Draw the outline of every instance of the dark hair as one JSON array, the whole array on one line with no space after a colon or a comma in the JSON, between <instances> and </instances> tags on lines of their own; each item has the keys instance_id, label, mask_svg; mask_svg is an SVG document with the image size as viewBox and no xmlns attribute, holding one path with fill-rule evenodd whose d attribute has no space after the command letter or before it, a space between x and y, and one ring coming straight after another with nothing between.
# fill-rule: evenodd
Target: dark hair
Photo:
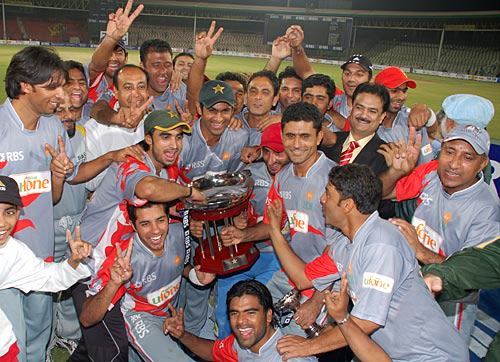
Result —
<instances>
[{"instance_id":1,"label":"dark hair","mask_svg":"<svg viewBox=\"0 0 500 362\"><path fill-rule=\"evenodd\" d=\"M217 80L224 81L228 81L228 80L232 81L236 81L243 85L244 92L246 93L247 89L247 78L240 73L236 72L224 72L217 74L217 75L215 79Z\"/></svg>"},{"instance_id":2,"label":"dark hair","mask_svg":"<svg viewBox=\"0 0 500 362\"><path fill-rule=\"evenodd\" d=\"M382 101L383 105L383 112L385 112L389 109L390 101L390 96L386 87L382 85L366 82L358 85L355 90L353 94L353 103L358 95L361 93L367 93L379 96Z\"/></svg>"},{"instance_id":3,"label":"dark hair","mask_svg":"<svg viewBox=\"0 0 500 362\"><path fill-rule=\"evenodd\" d=\"M341 200L352 198L359 212L363 214L370 214L377 210L381 200L382 192L382 182L367 165L353 163L342 166L336 166L331 169L329 173L329 181L341 195Z\"/></svg>"},{"instance_id":4,"label":"dark hair","mask_svg":"<svg viewBox=\"0 0 500 362\"><path fill-rule=\"evenodd\" d=\"M29 46L16 53L12 58L6 72L5 78L6 90L7 96L13 99L17 99L21 93L21 82L32 85L36 85L45 83L51 80L51 86L61 86L66 77L64 65L58 54L52 49L40 46Z\"/></svg>"},{"instance_id":5,"label":"dark hair","mask_svg":"<svg viewBox=\"0 0 500 362\"><path fill-rule=\"evenodd\" d=\"M265 312L269 310L273 310L273 304L272 297L268 289L265 285L258 281L254 279L248 279L246 280L242 280L233 285L227 294L227 310L229 311L229 307L231 302L233 298L237 297L241 297L244 295L251 295L257 297Z\"/></svg>"},{"instance_id":6,"label":"dark hair","mask_svg":"<svg viewBox=\"0 0 500 362\"><path fill-rule=\"evenodd\" d=\"M173 63L174 68L177 60L177 58L178 58L182 56L187 56L194 60L194 56L190 53L186 52L180 52L182 53L178 53L173 59L172 61Z\"/></svg>"},{"instance_id":7,"label":"dark hair","mask_svg":"<svg viewBox=\"0 0 500 362\"><path fill-rule=\"evenodd\" d=\"M283 71L279 73L278 78L279 82L279 86L281 86L283 79L288 78L295 78L301 81L302 83L302 78L300 77L292 66L287 66Z\"/></svg>"},{"instance_id":8,"label":"dark hair","mask_svg":"<svg viewBox=\"0 0 500 362\"><path fill-rule=\"evenodd\" d=\"M162 205L166 215L169 216L169 204L167 203L155 202L147 202L147 203L141 206L136 206L127 203L127 212L132 225L134 225L137 220L136 210L139 209L145 209L150 208L155 205Z\"/></svg>"},{"instance_id":9,"label":"dark hair","mask_svg":"<svg viewBox=\"0 0 500 362\"><path fill-rule=\"evenodd\" d=\"M87 80L87 76L86 76L83 64L79 62L72 60L67 60L63 62L65 69L66 72L69 78L69 71L73 69L76 69L81 72L86 80Z\"/></svg>"},{"instance_id":10,"label":"dark hair","mask_svg":"<svg viewBox=\"0 0 500 362\"><path fill-rule=\"evenodd\" d=\"M320 86L325 88L330 101L334 97L336 88L335 83L332 78L327 75L323 74L313 74L304 80L302 84L302 96L308 87L309 88L316 86Z\"/></svg>"},{"instance_id":11,"label":"dark hair","mask_svg":"<svg viewBox=\"0 0 500 362\"><path fill-rule=\"evenodd\" d=\"M148 53L153 52L160 52L158 53L169 52L171 56L172 55L173 55L172 49L170 45L167 41L160 39L151 39L144 41L141 46L139 51L140 53L140 61L144 63Z\"/></svg>"},{"instance_id":12,"label":"dark hair","mask_svg":"<svg viewBox=\"0 0 500 362\"><path fill-rule=\"evenodd\" d=\"M281 128L283 129L285 125L290 122L298 122L302 121L309 122L313 122L313 126L317 131L317 132L321 131L323 117L317 107L311 104L300 102L291 105L283 112L281 122Z\"/></svg>"},{"instance_id":13,"label":"dark hair","mask_svg":"<svg viewBox=\"0 0 500 362\"><path fill-rule=\"evenodd\" d=\"M121 74L123 70L131 68L132 69L138 69L144 74L146 78L146 82L148 82L149 78L148 74L143 68L133 64L126 64L119 68L113 75L113 84L116 90L118 90L119 89L118 78L120 74Z\"/></svg>"},{"instance_id":14,"label":"dark hair","mask_svg":"<svg viewBox=\"0 0 500 362\"><path fill-rule=\"evenodd\" d=\"M279 83L278 79L274 73L275 72L273 72L269 70L262 70L252 74L248 80L248 86L254 78L263 77L268 78L271 83L273 87L274 91L274 96L278 95L279 89Z\"/></svg>"}]
</instances>

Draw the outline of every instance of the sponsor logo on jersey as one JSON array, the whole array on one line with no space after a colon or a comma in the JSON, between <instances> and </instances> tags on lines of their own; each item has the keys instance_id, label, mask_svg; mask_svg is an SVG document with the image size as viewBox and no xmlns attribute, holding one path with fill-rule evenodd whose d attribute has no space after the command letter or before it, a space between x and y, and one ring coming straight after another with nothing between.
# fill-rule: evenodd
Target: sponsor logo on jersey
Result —
<instances>
[{"instance_id":1,"label":"sponsor logo on jersey","mask_svg":"<svg viewBox=\"0 0 500 362\"><path fill-rule=\"evenodd\" d=\"M394 279L380 274L369 272L364 272L363 276L363 280L362 287L365 288L374 289L381 292L386 293L391 293L393 288L394 283Z\"/></svg>"},{"instance_id":2,"label":"sponsor logo on jersey","mask_svg":"<svg viewBox=\"0 0 500 362\"><path fill-rule=\"evenodd\" d=\"M180 276L167 285L153 292L147 294L147 299L149 303L156 306L160 306L173 298L179 289L181 276Z\"/></svg>"},{"instance_id":3,"label":"sponsor logo on jersey","mask_svg":"<svg viewBox=\"0 0 500 362\"><path fill-rule=\"evenodd\" d=\"M426 145L421 148L421 152L423 156L425 156L429 155L433 152L432 150L432 146L429 144Z\"/></svg>"},{"instance_id":4,"label":"sponsor logo on jersey","mask_svg":"<svg viewBox=\"0 0 500 362\"><path fill-rule=\"evenodd\" d=\"M271 185L269 182L263 179L258 179L254 180L254 182L255 186L268 187L272 186Z\"/></svg>"},{"instance_id":5,"label":"sponsor logo on jersey","mask_svg":"<svg viewBox=\"0 0 500 362\"><path fill-rule=\"evenodd\" d=\"M422 192L420 196L419 195L420 204L427 206L428 206L432 203L433 199L432 198L428 193Z\"/></svg>"},{"instance_id":6,"label":"sponsor logo on jersey","mask_svg":"<svg viewBox=\"0 0 500 362\"><path fill-rule=\"evenodd\" d=\"M139 281L138 281L134 283L134 287L138 289L143 287L144 284L148 284L156 280L157 278L156 272L152 272L152 273L145 276Z\"/></svg>"},{"instance_id":7,"label":"sponsor logo on jersey","mask_svg":"<svg viewBox=\"0 0 500 362\"><path fill-rule=\"evenodd\" d=\"M430 250L444 256L442 248L443 239L441 235L426 224L425 220L415 217L412 218L412 224L415 228L420 243Z\"/></svg>"},{"instance_id":8,"label":"sponsor logo on jersey","mask_svg":"<svg viewBox=\"0 0 500 362\"><path fill-rule=\"evenodd\" d=\"M50 171L40 171L36 172L31 172L19 174L10 175L18 184L21 197L34 194L39 194L44 193L51 192L51 180Z\"/></svg>"},{"instance_id":9,"label":"sponsor logo on jersey","mask_svg":"<svg viewBox=\"0 0 500 362\"><path fill-rule=\"evenodd\" d=\"M0 152L0 162L13 162L20 161L24 160L24 156L23 151L14 151L10 152Z\"/></svg>"},{"instance_id":10,"label":"sponsor logo on jersey","mask_svg":"<svg viewBox=\"0 0 500 362\"><path fill-rule=\"evenodd\" d=\"M295 231L297 232L306 233L308 232L309 222L309 215L303 212L302 212L295 210L287 210L287 213L290 226L290 229Z\"/></svg>"},{"instance_id":11,"label":"sponsor logo on jersey","mask_svg":"<svg viewBox=\"0 0 500 362\"><path fill-rule=\"evenodd\" d=\"M291 191L280 191L280 194L283 199L292 199L292 195Z\"/></svg>"}]
</instances>

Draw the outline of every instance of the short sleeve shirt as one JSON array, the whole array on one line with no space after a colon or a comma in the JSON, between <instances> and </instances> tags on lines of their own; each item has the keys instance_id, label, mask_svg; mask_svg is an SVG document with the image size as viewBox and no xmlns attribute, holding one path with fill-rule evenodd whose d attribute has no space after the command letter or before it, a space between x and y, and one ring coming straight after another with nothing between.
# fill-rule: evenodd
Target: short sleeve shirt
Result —
<instances>
[{"instance_id":1,"label":"short sleeve shirt","mask_svg":"<svg viewBox=\"0 0 500 362\"><path fill-rule=\"evenodd\" d=\"M244 165L240 160L240 155L242 148L247 146L249 140L248 131L244 129L234 130L226 129L223 133L218 143L212 146L209 146L202 134L200 126L201 118L195 122L192 131L192 135L183 137L183 148L179 157L179 168L189 179L194 180L203 176L208 172L221 172L219 173L234 172L240 170Z\"/></svg>"},{"instance_id":2,"label":"short sleeve shirt","mask_svg":"<svg viewBox=\"0 0 500 362\"><path fill-rule=\"evenodd\" d=\"M396 186L396 197L398 201L418 197L417 206L412 221L420 241L423 245L434 252L446 257L466 247L471 247L500 235L499 225L500 217L500 205L497 197L483 180L482 176L469 188L456 192L450 195L444 190L437 171L439 161L435 160L417 167L411 174L399 180Z\"/></svg>"},{"instance_id":3,"label":"short sleeve shirt","mask_svg":"<svg viewBox=\"0 0 500 362\"><path fill-rule=\"evenodd\" d=\"M39 117L36 129L32 130L25 129L23 124L12 105L9 98L0 107L0 116L2 120L2 127L0 127L0 174L12 177L17 182L24 207L19 219L13 231L12 236L25 242L38 258L48 261L53 261L54 245L54 230L52 192L50 165L51 158L45 153L45 144L49 144L58 151L58 136L62 136L67 154L75 166L73 173L67 180L71 180L78 171L78 161L75 157L69 138L61 123L55 115Z\"/></svg>"}]
</instances>

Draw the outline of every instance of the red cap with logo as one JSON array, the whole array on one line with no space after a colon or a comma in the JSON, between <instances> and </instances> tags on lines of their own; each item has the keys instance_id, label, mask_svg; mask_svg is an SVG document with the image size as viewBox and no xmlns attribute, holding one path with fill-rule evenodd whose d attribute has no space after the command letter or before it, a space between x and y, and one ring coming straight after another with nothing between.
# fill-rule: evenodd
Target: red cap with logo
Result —
<instances>
[{"instance_id":1,"label":"red cap with logo","mask_svg":"<svg viewBox=\"0 0 500 362\"><path fill-rule=\"evenodd\" d=\"M376 75L374 80L376 84L384 85L386 88L393 89L398 87L406 83L409 88L416 88L416 82L408 77L404 71L397 67L392 66L384 69Z\"/></svg>"},{"instance_id":2,"label":"red cap with logo","mask_svg":"<svg viewBox=\"0 0 500 362\"><path fill-rule=\"evenodd\" d=\"M284 150L281 133L281 123L275 123L266 127L262 133L260 147L266 147L278 153L283 152Z\"/></svg>"}]
</instances>

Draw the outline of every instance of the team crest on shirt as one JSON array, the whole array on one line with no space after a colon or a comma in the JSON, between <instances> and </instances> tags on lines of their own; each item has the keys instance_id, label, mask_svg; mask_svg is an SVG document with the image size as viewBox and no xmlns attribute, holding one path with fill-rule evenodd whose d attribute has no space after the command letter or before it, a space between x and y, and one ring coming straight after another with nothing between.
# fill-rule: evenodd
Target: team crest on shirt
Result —
<instances>
[{"instance_id":1,"label":"team crest on shirt","mask_svg":"<svg viewBox=\"0 0 500 362\"><path fill-rule=\"evenodd\" d=\"M180 285L180 276L175 280L163 287L153 292L147 294L148 303L156 306L160 306L173 298L179 289Z\"/></svg>"},{"instance_id":2,"label":"team crest on shirt","mask_svg":"<svg viewBox=\"0 0 500 362\"><path fill-rule=\"evenodd\" d=\"M452 215L451 212L444 212L443 215L443 221L445 225L447 225L449 221L453 220L452 219Z\"/></svg>"},{"instance_id":3,"label":"team crest on shirt","mask_svg":"<svg viewBox=\"0 0 500 362\"><path fill-rule=\"evenodd\" d=\"M230 160L231 156L231 153L226 151L226 152L223 153L222 158L223 161L227 161Z\"/></svg>"}]
</instances>

